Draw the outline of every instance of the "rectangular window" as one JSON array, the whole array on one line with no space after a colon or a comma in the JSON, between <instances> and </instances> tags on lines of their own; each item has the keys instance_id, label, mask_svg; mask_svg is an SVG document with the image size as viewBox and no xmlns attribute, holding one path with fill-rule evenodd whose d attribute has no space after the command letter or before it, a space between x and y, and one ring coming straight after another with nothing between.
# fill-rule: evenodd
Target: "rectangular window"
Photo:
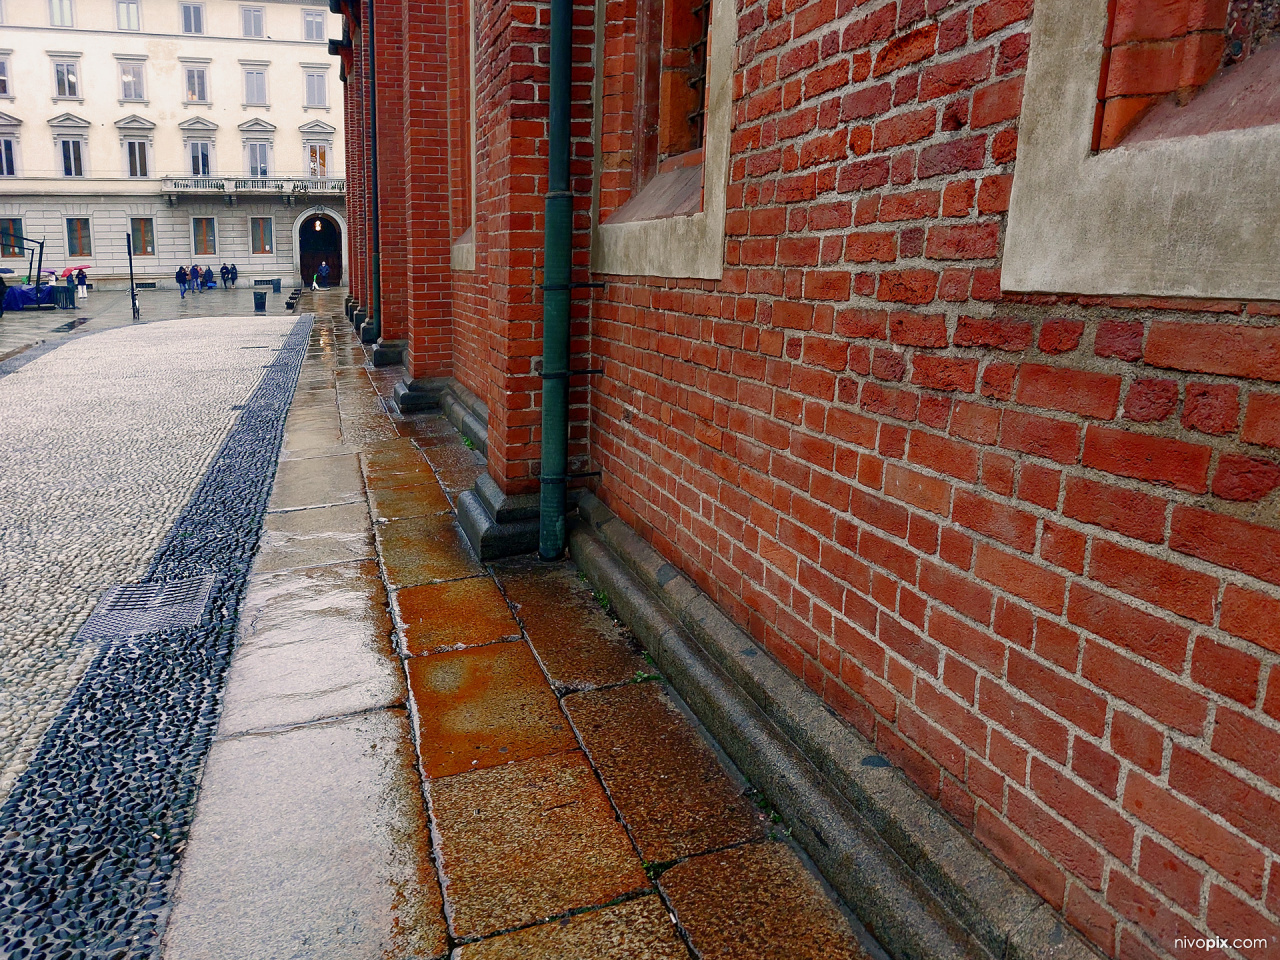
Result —
<instances>
[{"instance_id":1,"label":"rectangular window","mask_svg":"<svg viewBox=\"0 0 1280 960\"><path fill-rule=\"evenodd\" d=\"M207 142L191 142L190 147L191 171L193 177L209 176L211 172L211 144Z\"/></svg>"},{"instance_id":2,"label":"rectangular window","mask_svg":"<svg viewBox=\"0 0 1280 960\"><path fill-rule=\"evenodd\" d=\"M50 10L50 24L55 27L74 27L72 0L49 0Z\"/></svg>"},{"instance_id":3,"label":"rectangular window","mask_svg":"<svg viewBox=\"0 0 1280 960\"><path fill-rule=\"evenodd\" d=\"M304 39L308 41L321 41L326 39L325 16L322 10L303 10Z\"/></svg>"},{"instance_id":4,"label":"rectangular window","mask_svg":"<svg viewBox=\"0 0 1280 960\"><path fill-rule=\"evenodd\" d=\"M327 176L327 144L312 144L307 147L308 155L308 171L310 176L320 178Z\"/></svg>"},{"instance_id":5,"label":"rectangular window","mask_svg":"<svg viewBox=\"0 0 1280 960\"><path fill-rule=\"evenodd\" d=\"M83 150L82 141L75 139L63 139L60 143L64 172L64 177L83 177Z\"/></svg>"},{"instance_id":6,"label":"rectangular window","mask_svg":"<svg viewBox=\"0 0 1280 960\"><path fill-rule=\"evenodd\" d=\"M249 38L262 38L264 34L264 12L262 7L242 7L242 36Z\"/></svg>"},{"instance_id":7,"label":"rectangular window","mask_svg":"<svg viewBox=\"0 0 1280 960\"><path fill-rule=\"evenodd\" d=\"M128 161L128 176L135 178L144 178L149 176L148 169L148 144L144 141L127 141L126 146Z\"/></svg>"},{"instance_id":8,"label":"rectangular window","mask_svg":"<svg viewBox=\"0 0 1280 960\"><path fill-rule=\"evenodd\" d=\"M182 32L186 34L204 34L203 13L203 5L198 3L181 3Z\"/></svg>"},{"instance_id":9,"label":"rectangular window","mask_svg":"<svg viewBox=\"0 0 1280 960\"><path fill-rule=\"evenodd\" d=\"M247 144L248 173L249 177L267 177L269 173L269 144L264 142L251 142Z\"/></svg>"},{"instance_id":10,"label":"rectangular window","mask_svg":"<svg viewBox=\"0 0 1280 960\"><path fill-rule=\"evenodd\" d=\"M24 256L25 252L21 241L23 236L23 221L19 218L12 219L0 219L0 257L13 258L19 258Z\"/></svg>"},{"instance_id":11,"label":"rectangular window","mask_svg":"<svg viewBox=\"0 0 1280 960\"><path fill-rule=\"evenodd\" d=\"M92 249L90 233L90 220L86 218L66 218L68 249L68 256L74 258L92 257Z\"/></svg>"},{"instance_id":12,"label":"rectangular window","mask_svg":"<svg viewBox=\"0 0 1280 960\"><path fill-rule=\"evenodd\" d=\"M55 77L56 97L61 98L79 98L78 77L78 62L74 61L55 62Z\"/></svg>"},{"instance_id":13,"label":"rectangular window","mask_svg":"<svg viewBox=\"0 0 1280 960\"><path fill-rule=\"evenodd\" d=\"M136 31L140 30L139 0L117 0L117 21L119 30Z\"/></svg>"},{"instance_id":14,"label":"rectangular window","mask_svg":"<svg viewBox=\"0 0 1280 960\"><path fill-rule=\"evenodd\" d=\"M273 253L272 218L251 218L251 252L256 255L269 255Z\"/></svg>"},{"instance_id":15,"label":"rectangular window","mask_svg":"<svg viewBox=\"0 0 1280 960\"><path fill-rule=\"evenodd\" d=\"M186 72L186 96L188 102L208 102L207 70L203 67L187 67Z\"/></svg>"},{"instance_id":16,"label":"rectangular window","mask_svg":"<svg viewBox=\"0 0 1280 960\"><path fill-rule=\"evenodd\" d=\"M8 61L7 58L0 58L0 96L10 96Z\"/></svg>"},{"instance_id":17,"label":"rectangular window","mask_svg":"<svg viewBox=\"0 0 1280 960\"><path fill-rule=\"evenodd\" d=\"M13 139L5 138L0 140L0 176L16 177L15 144Z\"/></svg>"},{"instance_id":18,"label":"rectangular window","mask_svg":"<svg viewBox=\"0 0 1280 960\"><path fill-rule=\"evenodd\" d=\"M152 218L131 218L131 233L133 252L135 256L155 256L154 223Z\"/></svg>"},{"instance_id":19,"label":"rectangular window","mask_svg":"<svg viewBox=\"0 0 1280 960\"><path fill-rule=\"evenodd\" d=\"M325 72L307 72L305 76L305 105L309 107L327 107L327 85Z\"/></svg>"},{"instance_id":20,"label":"rectangular window","mask_svg":"<svg viewBox=\"0 0 1280 960\"><path fill-rule=\"evenodd\" d=\"M267 101L266 88L266 71L261 69L246 69L244 73L245 105L266 105Z\"/></svg>"},{"instance_id":21,"label":"rectangular window","mask_svg":"<svg viewBox=\"0 0 1280 960\"><path fill-rule=\"evenodd\" d=\"M207 218L193 218L193 249L196 256L216 256L216 218L209 217Z\"/></svg>"},{"instance_id":22,"label":"rectangular window","mask_svg":"<svg viewBox=\"0 0 1280 960\"><path fill-rule=\"evenodd\" d=\"M120 63L121 77L121 98L125 100L145 100L144 73L144 66L140 63Z\"/></svg>"}]
</instances>

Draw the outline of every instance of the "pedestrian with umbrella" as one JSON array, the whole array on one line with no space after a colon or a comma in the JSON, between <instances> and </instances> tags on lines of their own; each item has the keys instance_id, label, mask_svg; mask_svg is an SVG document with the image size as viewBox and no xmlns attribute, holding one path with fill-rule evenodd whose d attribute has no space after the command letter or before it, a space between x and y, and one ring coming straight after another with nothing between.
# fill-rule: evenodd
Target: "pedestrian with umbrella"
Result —
<instances>
[{"instance_id":1,"label":"pedestrian with umbrella","mask_svg":"<svg viewBox=\"0 0 1280 960\"><path fill-rule=\"evenodd\" d=\"M87 280L86 267L82 266L77 269L76 276L78 300L87 300Z\"/></svg>"}]
</instances>

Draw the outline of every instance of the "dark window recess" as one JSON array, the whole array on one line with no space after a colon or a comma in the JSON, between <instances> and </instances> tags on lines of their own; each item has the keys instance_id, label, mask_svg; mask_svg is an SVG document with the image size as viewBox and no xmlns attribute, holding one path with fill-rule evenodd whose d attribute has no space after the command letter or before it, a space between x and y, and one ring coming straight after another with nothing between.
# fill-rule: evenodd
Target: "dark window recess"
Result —
<instances>
[{"instance_id":1,"label":"dark window recess","mask_svg":"<svg viewBox=\"0 0 1280 960\"><path fill-rule=\"evenodd\" d=\"M705 116L707 69L707 58L710 10L710 0L702 0L694 3L691 13L695 22L694 39L689 48L690 63L687 82L693 94L692 107L688 114L688 120L691 130L692 143L689 149L695 149L703 146Z\"/></svg>"},{"instance_id":2,"label":"dark window recess","mask_svg":"<svg viewBox=\"0 0 1280 960\"><path fill-rule=\"evenodd\" d=\"M1280 0L1231 0L1228 9L1226 28L1226 47L1223 60L1224 67L1243 61L1262 47L1280 37Z\"/></svg>"}]
</instances>

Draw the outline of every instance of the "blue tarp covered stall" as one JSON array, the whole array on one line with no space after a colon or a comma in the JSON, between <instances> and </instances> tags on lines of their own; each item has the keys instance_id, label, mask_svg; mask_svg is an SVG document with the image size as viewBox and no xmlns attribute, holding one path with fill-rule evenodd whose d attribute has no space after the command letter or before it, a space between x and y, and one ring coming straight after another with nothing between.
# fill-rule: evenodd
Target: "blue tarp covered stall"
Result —
<instances>
[{"instance_id":1,"label":"blue tarp covered stall","mask_svg":"<svg viewBox=\"0 0 1280 960\"><path fill-rule=\"evenodd\" d=\"M37 294L35 286L27 286L11 285L7 287L4 297L4 307L5 311L14 310L19 310L39 304L54 304L54 293L52 285L44 284L39 289L39 298L37 302Z\"/></svg>"}]
</instances>

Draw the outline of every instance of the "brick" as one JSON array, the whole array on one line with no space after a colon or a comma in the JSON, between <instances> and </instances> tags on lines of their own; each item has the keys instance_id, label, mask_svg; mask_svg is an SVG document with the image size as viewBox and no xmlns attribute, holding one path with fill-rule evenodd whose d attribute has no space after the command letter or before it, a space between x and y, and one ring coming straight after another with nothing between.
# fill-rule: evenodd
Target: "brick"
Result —
<instances>
[{"instance_id":1,"label":"brick","mask_svg":"<svg viewBox=\"0 0 1280 960\"><path fill-rule=\"evenodd\" d=\"M990 492L1002 496L1012 496L1014 485L1014 459L991 451L985 451L982 457L982 484Z\"/></svg>"},{"instance_id":2,"label":"brick","mask_svg":"<svg viewBox=\"0 0 1280 960\"><path fill-rule=\"evenodd\" d=\"M1120 762L1115 756L1085 738L1077 736L1073 740L1071 770L1105 796L1115 800L1118 796Z\"/></svg>"},{"instance_id":3,"label":"brick","mask_svg":"<svg viewBox=\"0 0 1280 960\"><path fill-rule=\"evenodd\" d=\"M953 414L951 426L951 434L976 443L987 444L994 444L998 438L1001 419L1001 412L999 408L970 403L958 403Z\"/></svg>"},{"instance_id":4,"label":"brick","mask_svg":"<svg viewBox=\"0 0 1280 960\"><path fill-rule=\"evenodd\" d=\"M1127 777L1123 809L1133 814L1180 848L1207 863L1227 878L1255 896L1261 894L1264 858L1260 850L1232 831L1220 826L1204 813L1171 793L1168 789L1135 772Z\"/></svg>"},{"instance_id":5,"label":"brick","mask_svg":"<svg viewBox=\"0 0 1280 960\"><path fill-rule=\"evenodd\" d=\"M1018 488L1018 498L1054 511L1057 507L1061 489L1061 471L1030 462L1024 462L1021 467Z\"/></svg>"},{"instance_id":6,"label":"brick","mask_svg":"<svg viewBox=\"0 0 1280 960\"><path fill-rule=\"evenodd\" d=\"M1224 435L1234 433L1238 427L1240 409L1238 388L1230 385L1192 383L1187 386L1182 419L1183 427L1214 435Z\"/></svg>"},{"instance_id":7,"label":"brick","mask_svg":"<svg viewBox=\"0 0 1280 960\"><path fill-rule=\"evenodd\" d=\"M1074 464L1078 458L1080 446L1080 428L1076 424L1009 410L1004 413L999 445L1003 448L1039 456L1065 464Z\"/></svg>"},{"instance_id":8,"label":"brick","mask_svg":"<svg viewBox=\"0 0 1280 960\"><path fill-rule=\"evenodd\" d=\"M1181 856L1149 837L1143 837L1141 844L1137 871L1141 877L1172 900L1194 915L1199 913L1200 896L1204 877Z\"/></svg>"},{"instance_id":9,"label":"brick","mask_svg":"<svg viewBox=\"0 0 1280 960\"><path fill-rule=\"evenodd\" d=\"M1014 383L1017 373L1017 367L1013 364L993 362L988 362L982 375L980 394L987 398L999 400L1009 400L1012 396Z\"/></svg>"},{"instance_id":10,"label":"brick","mask_svg":"<svg viewBox=\"0 0 1280 960\"><path fill-rule=\"evenodd\" d=\"M1109 420L1114 417L1118 407L1121 384L1120 376L1034 364L1023 364L1020 370L1015 400L1026 405L1074 413L1083 416Z\"/></svg>"},{"instance_id":11,"label":"brick","mask_svg":"<svg viewBox=\"0 0 1280 960\"><path fill-rule=\"evenodd\" d=\"M936 176L970 170L979 170L985 165L987 148L987 137L984 135L932 144L923 148L920 153L916 175L922 180Z\"/></svg>"},{"instance_id":12,"label":"brick","mask_svg":"<svg viewBox=\"0 0 1280 960\"><path fill-rule=\"evenodd\" d=\"M1070 622L1173 672L1181 672L1190 640L1190 631L1165 619L1142 612L1076 582L1071 588L1067 617Z\"/></svg>"},{"instance_id":13,"label":"brick","mask_svg":"<svg viewBox=\"0 0 1280 960\"><path fill-rule=\"evenodd\" d=\"M897 620L881 611L877 628L877 636L882 643L905 660L931 676L938 676L940 660L938 649L930 642Z\"/></svg>"},{"instance_id":14,"label":"brick","mask_svg":"<svg viewBox=\"0 0 1280 960\"><path fill-rule=\"evenodd\" d=\"M1228 645L1219 643L1211 637L1201 636L1196 639L1192 657L1191 676L1194 681L1247 706L1253 707L1258 695L1261 664L1256 657Z\"/></svg>"},{"instance_id":15,"label":"brick","mask_svg":"<svg viewBox=\"0 0 1280 960\"><path fill-rule=\"evenodd\" d=\"M890 231L850 232L845 239L844 260L851 262L861 263L870 262L893 262L897 257L897 234Z\"/></svg>"},{"instance_id":16,"label":"brick","mask_svg":"<svg viewBox=\"0 0 1280 960\"><path fill-rule=\"evenodd\" d=\"M1020 76L996 82L980 89L974 93L970 125L974 130L1015 119L1019 116L1022 104L1024 78Z\"/></svg>"},{"instance_id":17,"label":"brick","mask_svg":"<svg viewBox=\"0 0 1280 960\"><path fill-rule=\"evenodd\" d=\"M888 271L880 274L876 292L877 299L881 301L915 304L923 304L931 302L937 293L938 275L934 271L919 269Z\"/></svg>"},{"instance_id":18,"label":"brick","mask_svg":"<svg viewBox=\"0 0 1280 960\"><path fill-rule=\"evenodd\" d=\"M923 219L937 216L941 201L941 193L936 190L918 190L907 193L888 195L881 200L877 218L882 222L899 222Z\"/></svg>"},{"instance_id":19,"label":"brick","mask_svg":"<svg viewBox=\"0 0 1280 960\"><path fill-rule=\"evenodd\" d=\"M952 488L950 484L944 480L907 469L897 464L888 464L885 469L884 488L885 495L944 517L949 514Z\"/></svg>"},{"instance_id":20,"label":"brick","mask_svg":"<svg viewBox=\"0 0 1280 960\"><path fill-rule=\"evenodd\" d=\"M1079 634L1048 619L1036 617L1034 649L1037 655L1044 659L1056 664L1070 673L1074 673L1078 666L1080 646Z\"/></svg>"},{"instance_id":21,"label":"brick","mask_svg":"<svg viewBox=\"0 0 1280 960\"><path fill-rule=\"evenodd\" d=\"M1199 373L1219 374L1280 382L1280 327L1251 327L1228 324L1205 324L1154 322L1143 355L1144 361L1150 365Z\"/></svg>"},{"instance_id":22,"label":"brick","mask_svg":"<svg viewBox=\"0 0 1280 960\"><path fill-rule=\"evenodd\" d=\"M1219 463L1212 482L1212 493L1224 499L1240 502L1256 502L1264 498L1280 485L1280 465L1271 460L1234 454L1222 454L1219 459Z\"/></svg>"},{"instance_id":23,"label":"brick","mask_svg":"<svg viewBox=\"0 0 1280 960\"><path fill-rule=\"evenodd\" d=\"M1097 540L1094 545L1089 570L1091 578L1130 595L1202 623L1211 624L1215 617L1215 605L1219 584L1215 578L1104 540Z\"/></svg>"},{"instance_id":24,"label":"brick","mask_svg":"<svg viewBox=\"0 0 1280 960\"><path fill-rule=\"evenodd\" d=\"M1103 357L1109 357L1129 361L1141 359L1143 355L1143 325L1137 322L1117 321L1104 321L1099 324L1095 339L1095 355Z\"/></svg>"},{"instance_id":25,"label":"brick","mask_svg":"<svg viewBox=\"0 0 1280 960\"><path fill-rule=\"evenodd\" d=\"M1005 645L990 635L973 627L935 607L931 614L928 628L929 636L966 660L993 673L1002 673L1004 668Z\"/></svg>"},{"instance_id":26,"label":"brick","mask_svg":"<svg viewBox=\"0 0 1280 960\"><path fill-rule=\"evenodd\" d=\"M978 462L977 451L969 445L922 431L911 431L907 458L909 462L970 482L975 482L978 475Z\"/></svg>"},{"instance_id":27,"label":"brick","mask_svg":"<svg viewBox=\"0 0 1280 960\"><path fill-rule=\"evenodd\" d=\"M1054 713L1093 736L1101 736L1105 728L1107 708L1106 700L1072 679L1055 672L1016 650L1010 650L1007 675L1008 682Z\"/></svg>"},{"instance_id":28,"label":"brick","mask_svg":"<svg viewBox=\"0 0 1280 960\"><path fill-rule=\"evenodd\" d=\"M1091 896L1081 884L1073 883L1069 888L1064 909L1065 918L1074 928L1085 936L1107 955L1113 955L1116 936L1116 919L1109 909Z\"/></svg>"},{"instance_id":29,"label":"brick","mask_svg":"<svg viewBox=\"0 0 1280 960\"><path fill-rule=\"evenodd\" d=\"M989 259L997 256L999 252L999 225L994 222L951 226L934 226L929 229L925 249L926 258L937 260L956 260Z\"/></svg>"},{"instance_id":30,"label":"brick","mask_svg":"<svg viewBox=\"0 0 1280 960\"><path fill-rule=\"evenodd\" d=\"M1280 394L1253 393L1248 401L1241 438L1246 442L1280 449Z\"/></svg>"},{"instance_id":31,"label":"brick","mask_svg":"<svg viewBox=\"0 0 1280 960\"><path fill-rule=\"evenodd\" d=\"M954 94L963 90L971 89L989 77L992 71L993 51L989 46L952 60L941 63L934 62L924 68L920 78L919 99L922 102Z\"/></svg>"},{"instance_id":32,"label":"brick","mask_svg":"<svg viewBox=\"0 0 1280 960\"><path fill-rule=\"evenodd\" d=\"M923 592L958 611L971 619L983 624L990 623L993 600L993 596L990 590L970 578L957 575L942 565L923 560L920 567L919 587Z\"/></svg>"},{"instance_id":33,"label":"brick","mask_svg":"<svg viewBox=\"0 0 1280 960\"><path fill-rule=\"evenodd\" d=\"M987 808L980 806L975 822L974 832L977 839L989 849L1011 870L1021 878L1056 910L1061 908L1065 892L1066 881L1059 867L1039 853Z\"/></svg>"},{"instance_id":34,"label":"brick","mask_svg":"<svg viewBox=\"0 0 1280 960\"><path fill-rule=\"evenodd\" d=\"M1051 571L1045 570L1033 562L979 543L977 549L975 572L978 577L1053 614L1061 614L1065 603L1066 579Z\"/></svg>"},{"instance_id":35,"label":"brick","mask_svg":"<svg viewBox=\"0 0 1280 960\"><path fill-rule=\"evenodd\" d=\"M1015 508L959 488L955 493L952 518L957 523L1025 553L1029 553L1034 549L1036 538L1036 518L1031 515Z\"/></svg>"},{"instance_id":36,"label":"brick","mask_svg":"<svg viewBox=\"0 0 1280 960\"><path fill-rule=\"evenodd\" d=\"M1229 583L1224 591L1222 614L1220 625L1222 629L1276 653L1280 653L1280 601L1267 595Z\"/></svg>"},{"instance_id":37,"label":"brick","mask_svg":"<svg viewBox=\"0 0 1280 960\"><path fill-rule=\"evenodd\" d=\"M1162 543L1164 539L1168 503L1164 500L1131 490L1077 476L1068 477L1063 505L1063 515L1151 543Z\"/></svg>"},{"instance_id":38,"label":"brick","mask_svg":"<svg viewBox=\"0 0 1280 960\"><path fill-rule=\"evenodd\" d=\"M1001 597L997 599L996 610L993 626L997 634L1024 648L1031 648L1033 639L1035 616L1029 610L1011 602L1007 598Z\"/></svg>"},{"instance_id":39,"label":"brick","mask_svg":"<svg viewBox=\"0 0 1280 960\"><path fill-rule=\"evenodd\" d=\"M873 150L882 151L918 142L932 135L935 131L937 123L937 110L933 106L920 109L882 119L875 124L873 143Z\"/></svg>"},{"instance_id":40,"label":"brick","mask_svg":"<svg viewBox=\"0 0 1280 960\"><path fill-rule=\"evenodd\" d=\"M936 46L937 34L937 24L929 23L917 29L895 37L882 47L876 56L872 76L879 77L920 61L933 54Z\"/></svg>"},{"instance_id":41,"label":"brick","mask_svg":"<svg viewBox=\"0 0 1280 960\"><path fill-rule=\"evenodd\" d=\"M1084 465L1110 473L1172 487L1192 493L1202 493L1208 490L1208 472L1212 448L1169 438L1138 434L1123 430L1090 425L1086 430L1083 458Z\"/></svg>"},{"instance_id":42,"label":"brick","mask_svg":"<svg viewBox=\"0 0 1280 960\"><path fill-rule=\"evenodd\" d=\"M946 318L940 314L925 314L903 311L896 311L889 316L889 336L893 343L910 346L933 347L945 346L947 342Z\"/></svg>"},{"instance_id":43,"label":"brick","mask_svg":"<svg viewBox=\"0 0 1280 960\"><path fill-rule=\"evenodd\" d=\"M1029 322L1006 318L979 318L963 316L959 320L954 341L957 346L985 346L1008 351L1021 351L1026 349L1032 344L1033 328Z\"/></svg>"},{"instance_id":44,"label":"brick","mask_svg":"<svg viewBox=\"0 0 1280 960\"><path fill-rule=\"evenodd\" d=\"M1183 0L1162 0L1154 3L1141 0L1120 0L1115 6L1111 29L1111 44L1118 45L1143 40L1165 40L1184 35L1188 32L1189 5Z\"/></svg>"},{"instance_id":45,"label":"brick","mask_svg":"<svg viewBox=\"0 0 1280 960\"><path fill-rule=\"evenodd\" d=\"M973 20L973 35L976 40L980 40L993 33L1029 17L1032 9L1031 0L989 0L975 9Z\"/></svg>"},{"instance_id":46,"label":"brick","mask_svg":"<svg viewBox=\"0 0 1280 960\"><path fill-rule=\"evenodd\" d=\"M1157 422L1165 420L1176 410L1179 399L1179 391L1177 383L1172 380L1147 380L1136 380L1130 388L1125 400L1124 418L1136 422Z\"/></svg>"},{"instance_id":47,"label":"brick","mask_svg":"<svg viewBox=\"0 0 1280 960\"><path fill-rule=\"evenodd\" d=\"M1158 721L1190 735L1199 735L1204 728L1208 707L1206 698L1190 691L1178 681L1170 680L1152 670L1100 645L1087 642L1081 671L1084 677Z\"/></svg>"},{"instance_id":48,"label":"brick","mask_svg":"<svg viewBox=\"0 0 1280 960\"><path fill-rule=\"evenodd\" d=\"M1058 354L1074 351L1078 346L1084 330L1083 321L1061 320L1049 320L1042 325L1038 341L1038 347L1043 353Z\"/></svg>"},{"instance_id":49,"label":"brick","mask_svg":"<svg viewBox=\"0 0 1280 960\"><path fill-rule=\"evenodd\" d=\"M1061 764L1066 762L1068 734L1066 726L1036 707L1018 700L996 682L984 676L980 681L979 702L981 713L1050 758Z\"/></svg>"},{"instance_id":50,"label":"brick","mask_svg":"<svg viewBox=\"0 0 1280 960\"><path fill-rule=\"evenodd\" d=\"M1170 787L1217 814L1245 834L1273 851L1280 850L1280 799L1264 793L1238 777L1228 772L1212 760L1175 743L1173 747L1169 778Z\"/></svg>"},{"instance_id":51,"label":"brick","mask_svg":"<svg viewBox=\"0 0 1280 960\"><path fill-rule=\"evenodd\" d=\"M1169 544L1172 549L1235 570L1252 575L1273 584L1280 584L1280 530L1261 526L1231 517L1176 504L1173 513Z\"/></svg>"},{"instance_id":52,"label":"brick","mask_svg":"<svg viewBox=\"0 0 1280 960\"><path fill-rule=\"evenodd\" d=\"M1116 711L1113 716L1110 741L1112 748L1116 753L1150 773L1159 773L1162 768L1164 737L1160 731L1148 723L1122 711Z\"/></svg>"},{"instance_id":53,"label":"brick","mask_svg":"<svg viewBox=\"0 0 1280 960\"><path fill-rule=\"evenodd\" d=\"M1252 717L1231 709L1221 709L1216 713L1212 749L1214 753L1234 761L1270 783L1280 787L1280 730L1271 729Z\"/></svg>"},{"instance_id":54,"label":"brick","mask_svg":"<svg viewBox=\"0 0 1280 960\"><path fill-rule=\"evenodd\" d=\"M1266 960L1273 955L1276 945L1280 943L1280 924L1265 917L1252 906L1218 884L1210 886L1207 914L1208 925L1213 933L1231 942L1250 941L1255 945L1248 949L1241 949L1241 953L1251 960ZM1275 876L1273 867L1273 884Z\"/></svg>"},{"instance_id":55,"label":"brick","mask_svg":"<svg viewBox=\"0 0 1280 960\"><path fill-rule=\"evenodd\" d=\"M1061 772L1038 758L1032 757L1030 786L1038 797L1085 833L1096 840L1115 856L1126 863L1132 857L1134 829L1112 806L1076 784Z\"/></svg>"},{"instance_id":56,"label":"brick","mask_svg":"<svg viewBox=\"0 0 1280 960\"><path fill-rule=\"evenodd\" d=\"M1048 813L1046 809L1020 790L1010 790L1007 812L1010 821L1047 850L1058 864L1065 868L1075 879L1082 881L1093 889L1101 891L1104 865L1104 860L1098 849Z\"/></svg>"}]
</instances>

